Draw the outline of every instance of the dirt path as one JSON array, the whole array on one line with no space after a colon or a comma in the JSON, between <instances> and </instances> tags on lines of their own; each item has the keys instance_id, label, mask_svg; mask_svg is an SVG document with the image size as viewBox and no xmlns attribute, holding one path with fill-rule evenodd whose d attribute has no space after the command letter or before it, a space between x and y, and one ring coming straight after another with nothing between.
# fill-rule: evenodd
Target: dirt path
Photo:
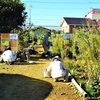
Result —
<instances>
[{"instance_id":1,"label":"dirt path","mask_svg":"<svg viewBox=\"0 0 100 100\"><path fill-rule=\"evenodd\" d=\"M79 94L79 92L74 88L73 87L71 82L63 83L65 82L53 82L52 78L44 78L43 76L43 72L44 68L45 68L49 65L50 61L46 59L42 59L41 60L40 55L34 55L32 59L33 59L34 63L35 64L30 64L24 63L21 65L12 65L0 64L0 100L84 100ZM42 51L41 49L37 49L37 50L40 54Z\"/></svg>"}]
</instances>

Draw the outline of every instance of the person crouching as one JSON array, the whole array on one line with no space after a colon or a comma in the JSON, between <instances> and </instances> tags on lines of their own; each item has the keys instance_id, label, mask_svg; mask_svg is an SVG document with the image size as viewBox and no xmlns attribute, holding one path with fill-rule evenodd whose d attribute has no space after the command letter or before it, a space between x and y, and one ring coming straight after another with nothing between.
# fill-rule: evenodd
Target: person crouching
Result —
<instances>
[{"instance_id":1,"label":"person crouching","mask_svg":"<svg viewBox=\"0 0 100 100\"><path fill-rule=\"evenodd\" d=\"M12 51L10 47L6 49L2 54L0 58L0 62L5 62L7 64L14 64L14 63L16 59L16 54Z\"/></svg>"},{"instance_id":2,"label":"person crouching","mask_svg":"<svg viewBox=\"0 0 100 100\"><path fill-rule=\"evenodd\" d=\"M63 62L62 62L60 57L59 56L55 56L53 59L53 60L50 64L47 69L47 72L50 73L51 71L51 77L53 78L54 82L56 82L60 79L58 78L64 78L64 82L68 81L68 70L64 68Z\"/></svg>"}]
</instances>

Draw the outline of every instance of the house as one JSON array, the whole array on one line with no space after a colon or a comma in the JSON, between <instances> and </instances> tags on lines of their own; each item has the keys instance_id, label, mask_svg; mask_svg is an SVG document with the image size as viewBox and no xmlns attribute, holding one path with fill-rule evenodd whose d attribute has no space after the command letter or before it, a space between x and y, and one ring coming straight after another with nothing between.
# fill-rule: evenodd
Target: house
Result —
<instances>
[{"instance_id":1,"label":"house","mask_svg":"<svg viewBox=\"0 0 100 100\"><path fill-rule=\"evenodd\" d=\"M61 27L63 32L66 33L70 33L70 35L73 31L74 27L78 27L83 25L81 24L86 24L87 19L85 18L75 18L67 17L63 17L63 21L62 19L60 26Z\"/></svg>"},{"instance_id":2,"label":"house","mask_svg":"<svg viewBox=\"0 0 100 100\"><path fill-rule=\"evenodd\" d=\"M88 19L93 20L99 20L100 18L100 9L93 9L87 13L84 18L80 18L68 17L63 17L62 21L61 21L60 25L62 32L67 34L68 36L69 38L70 36L73 32L74 28L77 27L82 26L84 23L85 25Z\"/></svg>"},{"instance_id":3,"label":"house","mask_svg":"<svg viewBox=\"0 0 100 100\"><path fill-rule=\"evenodd\" d=\"M87 18L73 18L69 17L71 18L67 17L63 17L63 18L60 25L61 29L63 33L67 33L63 35L65 36L64 37L67 39L70 39L70 37L73 32L75 28L76 27L80 27L84 24L86 24L87 20Z\"/></svg>"},{"instance_id":4,"label":"house","mask_svg":"<svg viewBox=\"0 0 100 100\"><path fill-rule=\"evenodd\" d=\"M95 20L99 20L100 18L100 9L93 9L90 11L86 14L85 13L85 18L89 18Z\"/></svg>"}]
</instances>

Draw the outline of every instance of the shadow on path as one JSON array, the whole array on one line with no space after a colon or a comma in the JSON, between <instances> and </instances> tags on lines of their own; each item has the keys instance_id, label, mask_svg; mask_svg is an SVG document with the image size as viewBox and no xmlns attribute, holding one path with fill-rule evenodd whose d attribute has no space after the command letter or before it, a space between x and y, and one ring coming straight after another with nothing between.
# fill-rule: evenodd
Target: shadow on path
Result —
<instances>
[{"instance_id":1,"label":"shadow on path","mask_svg":"<svg viewBox=\"0 0 100 100\"><path fill-rule=\"evenodd\" d=\"M48 96L52 89L52 85L49 83L45 81L36 79L21 75L17 74L0 74L0 100L43 100Z\"/></svg>"}]
</instances>

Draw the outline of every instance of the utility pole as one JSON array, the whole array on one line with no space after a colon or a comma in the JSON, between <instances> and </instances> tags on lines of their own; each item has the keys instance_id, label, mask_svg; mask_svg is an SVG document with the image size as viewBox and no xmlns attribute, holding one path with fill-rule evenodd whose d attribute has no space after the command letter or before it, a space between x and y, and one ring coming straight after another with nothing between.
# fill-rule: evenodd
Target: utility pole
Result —
<instances>
[{"instance_id":1,"label":"utility pole","mask_svg":"<svg viewBox=\"0 0 100 100\"><path fill-rule=\"evenodd\" d=\"M32 26L31 19L31 11L32 5L30 3L29 15L29 28L30 30Z\"/></svg>"}]
</instances>

